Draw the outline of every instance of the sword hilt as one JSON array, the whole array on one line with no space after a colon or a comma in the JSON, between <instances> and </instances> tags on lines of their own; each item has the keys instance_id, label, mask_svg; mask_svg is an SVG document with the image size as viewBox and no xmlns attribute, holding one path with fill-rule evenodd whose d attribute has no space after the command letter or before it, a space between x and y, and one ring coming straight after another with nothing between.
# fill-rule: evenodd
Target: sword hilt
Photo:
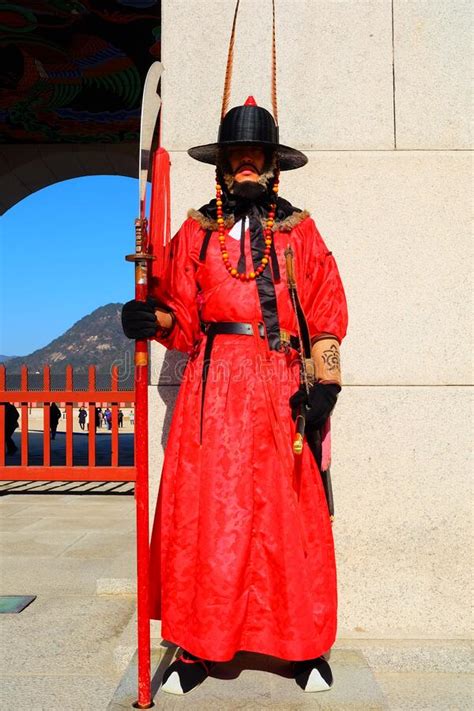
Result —
<instances>
[{"instance_id":1,"label":"sword hilt","mask_svg":"<svg viewBox=\"0 0 474 711\"><path fill-rule=\"evenodd\" d=\"M147 260L151 261L157 258L147 251L148 246L148 235L147 231L148 225L148 220L145 218L137 218L135 221L135 244L136 250L135 254L126 255L125 257L126 261L133 262L138 262L143 261L145 264Z\"/></svg>"}]
</instances>

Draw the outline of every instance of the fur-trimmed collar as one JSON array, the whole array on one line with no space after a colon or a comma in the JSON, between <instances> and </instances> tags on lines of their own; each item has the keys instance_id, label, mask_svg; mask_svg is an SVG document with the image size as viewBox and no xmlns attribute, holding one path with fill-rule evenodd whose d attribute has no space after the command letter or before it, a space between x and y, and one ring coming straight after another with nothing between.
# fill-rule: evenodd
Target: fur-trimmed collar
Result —
<instances>
[{"instance_id":1,"label":"fur-trimmed collar","mask_svg":"<svg viewBox=\"0 0 474 711\"><path fill-rule=\"evenodd\" d=\"M273 231L284 232L289 232L297 226L297 225L310 216L309 212L305 210L295 210L292 214L280 221L276 220L273 226ZM200 211L193 209L188 210L188 217L196 220L203 229L217 231L218 228L216 219L204 216ZM229 229L234 225L235 221L234 216L231 215L224 218L224 226ZM265 221L262 220L262 224L265 225Z\"/></svg>"}]
</instances>

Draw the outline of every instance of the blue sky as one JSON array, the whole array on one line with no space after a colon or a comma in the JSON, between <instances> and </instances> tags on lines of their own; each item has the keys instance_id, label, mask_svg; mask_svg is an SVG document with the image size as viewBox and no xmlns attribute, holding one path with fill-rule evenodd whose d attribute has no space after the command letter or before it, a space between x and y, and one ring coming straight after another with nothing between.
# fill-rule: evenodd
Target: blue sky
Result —
<instances>
[{"instance_id":1,"label":"blue sky","mask_svg":"<svg viewBox=\"0 0 474 711\"><path fill-rule=\"evenodd\" d=\"M50 342L81 318L100 306L133 298L134 286L133 266L124 259L124 255L134 251L134 221L137 215L138 183L136 179L114 176L93 176L64 181L34 193L13 207L0 218L0 355L26 355Z\"/></svg>"}]
</instances>

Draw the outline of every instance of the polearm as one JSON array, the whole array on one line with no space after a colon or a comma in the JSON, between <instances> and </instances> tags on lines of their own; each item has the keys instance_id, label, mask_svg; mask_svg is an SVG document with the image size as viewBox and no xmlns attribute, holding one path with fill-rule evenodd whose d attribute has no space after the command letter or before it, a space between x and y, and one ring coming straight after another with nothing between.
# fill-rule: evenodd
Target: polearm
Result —
<instances>
[{"instance_id":1,"label":"polearm","mask_svg":"<svg viewBox=\"0 0 474 711\"><path fill-rule=\"evenodd\" d=\"M137 570L137 609L138 623L137 627L138 649L138 696L136 708L151 708L153 704L151 696L149 582L149 506L148 483L148 343L146 339L138 339L135 346L135 458L137 478L135 491L136 511ZM145 301L148 295L149 264L154 257L151 253L146 214L146 192L151 164L152 146L161 104L161 99L157 92L158 85L163 68L160 62L156 62L151 65L145 80L142 103L140 135L139 162L139 216L135 222L135 254L125 256L127 261L135 262L135 299Z\"/></svg>"}]
</instances>

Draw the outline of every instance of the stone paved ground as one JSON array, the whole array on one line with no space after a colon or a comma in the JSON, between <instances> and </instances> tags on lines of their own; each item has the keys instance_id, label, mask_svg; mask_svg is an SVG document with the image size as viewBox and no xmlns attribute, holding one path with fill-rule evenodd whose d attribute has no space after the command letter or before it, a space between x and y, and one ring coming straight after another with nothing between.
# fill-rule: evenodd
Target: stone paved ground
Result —
<instances>
[{"instance_id":1,"label":"stone paved ground","mask_svg":"<svg viewBox=\"0 0 474 711\"><path fill-rule=\"evenodd\" d=\"M136 696L136 656L125 669L135 650L134 593L134 496L55 494L44 496L27 493L0 497L0 594L35 594L38 598L19 615L0 614L0 710L9 711L26 708L36 711L130 711ZM376 640L360 642L339 639L330 657L337 684L325 694L306 695L295 686L286 663L258 655L239 653L231 663L218 665L204 685L183 699L164 694L159 689L161 676L176 649L158 639L153 642L153 688L156 708L169 710L226 711L323 709L333 711L374 711L381 708L391 711L469 711L474 707L470 676L457 672L456 659L464 659L469 649L461 640L451 648L447 642L422 649L423 672L406 663L421 656L415 640L410 648ZM450 673L427 671L434 666Z\"/></svg>"},{"instance_id":2,"label":"stone paved ground","mask_svg":"<svg viewBox=\"0 0 474 711\"><path fill-rule=\"evenodd\" d=\"M102 578L133 578L135 573L134 552L134 496L55 495L41 496L27 494L22 496L5 495L0 500L0 594L35 594L38 598L20 614L0 614L0 707L2 711L15 711L23 707L37 711L102 711L106 709L120 678L114 660L114 651L120 636L134 612L135 603L133 595L97 595L97 581Z\"/></svg>"},{"instance_id":3,"label":"stone paved ground","mask_svg":"<svg viewBox=\"0 0 474 711\"><path fill-rule=\"evenodd\" d=\"M152 684L155 706L166 711L259 711L265 709L281 711L299 711L305 709L329 711L471 711L474 707L472 678L468 673L400 672L381 671L371 667L361 650L347 648L351 640L345 640L342 646L333 648L330 658L335 680L333 688L327 692L307 695L295 685L287 663L261 655L240 653L229 663L217 665L205 683L183 698L163 693L159 688L163 673L176 651L174 647L156 640L152 650L153 680ZM137 671L135 655L121 681L107 711L131 711L135 696ZM404 655L404 642L400 640L400 658Z\"/></svg>"},{"instance_id":4,"label":"stone paved ground","mask_svg":"<svg viewBox=\"0 0 474 711\"><path fill-rule=\"evenodd\" d=\"M160 692L159 687L163 673L173 656L175 649L162 644L153 647L153 689L156 708L168 711L188 710L194 711L258 711L265 709L283 711L293 711L307 709L323 709L327 711L377 711L387 708L379 687L361 652L346 650L339 650L331 654L331 663L337 683L329 692L314 694L305 694L295 683L291 675L290 663L262 655L240 652L231 662L217 665L206 682L183 698ZM133 660L117 691L108 711L123 711L131 708L136 682L136 666Z\"/></svg>"}]
</instances>

